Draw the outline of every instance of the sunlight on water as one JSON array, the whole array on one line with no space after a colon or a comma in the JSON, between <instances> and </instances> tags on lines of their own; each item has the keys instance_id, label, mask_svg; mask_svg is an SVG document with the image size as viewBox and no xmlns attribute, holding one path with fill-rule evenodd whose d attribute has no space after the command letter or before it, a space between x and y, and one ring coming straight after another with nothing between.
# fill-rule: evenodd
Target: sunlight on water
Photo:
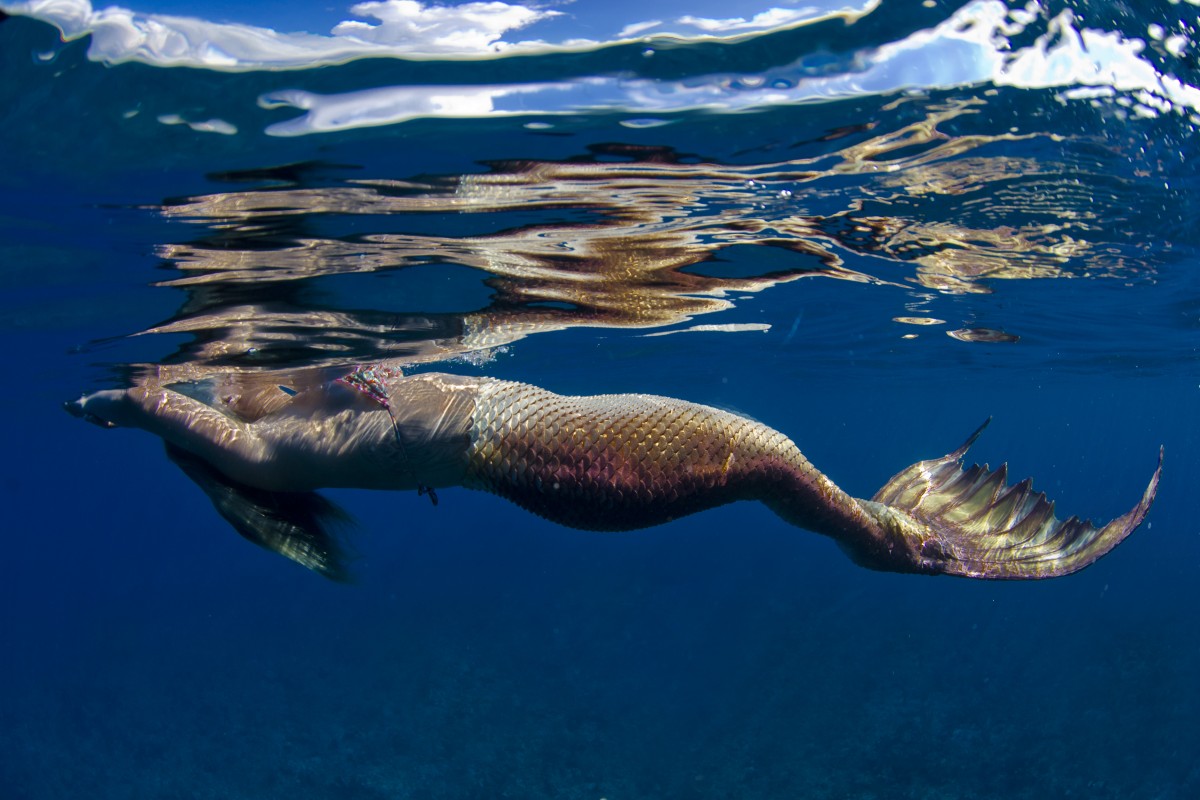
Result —
<instances>
[{"instance_id":1,"label":"sunlight on water","mask_svg":"<svg viewBox=\"0 0 1200 800\"><path fill-rule=\"evenodd\" d=\"M795 157L783 162L716 163L661 147L604 144L564 161L490 161L487 172L386 179L366 177L359 168L311 163L280 168L272 185L184 198L161 207L160 214L208 230L192 241L160 245L157 252L180 275L157 284L191 293L184 318L155 326L151 332L199 335L190 362L269 365L278 346L293 363L308 346L311 364L328 366L390 356L419 364L508 344L534 333L577 327L653 327L674 325L732 308L736 297L802 278L827 278L902 290L917 298L915 286L943 295L990 293L997 281L1072 278L1154 282L1161 260L1158 243L1114 236L1113 221L1127 216L1132 180L1114 184L1095 155L1090 137L1039 133L955 134L985 110L983 100L928 107L924 116L897 127L882 114L912 119L915 100L899 100L879 110L876 119L789 146ZM397 272L432 263L472 267L492 290L488 306L456 316L416 317L385 332L371 317L289 305L228 305L226 298L329 276ZM421 233L421 228L448 228L441 220L465 215L474 234ZM947 331L959 341L1016 342L1018 335ZM344 239L313 234L336 218L355 233ZM221 175L225 182L257 182L271 174ZM760 247L778 252L756 270ZM307 174L321 174L321 187L305 188ZM722 275L718 262L747 264Z\"/></svg>"}]
</instances>

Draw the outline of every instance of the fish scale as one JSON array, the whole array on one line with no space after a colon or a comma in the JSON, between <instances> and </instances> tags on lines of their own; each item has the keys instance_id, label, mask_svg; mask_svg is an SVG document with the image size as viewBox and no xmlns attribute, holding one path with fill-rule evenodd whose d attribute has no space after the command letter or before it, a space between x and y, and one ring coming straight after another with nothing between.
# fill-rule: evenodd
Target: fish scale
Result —
<instances>
[{"instance_id":1,"label":"fish scale","mask_svg":"<svg viewBox=\"0 0 1200 800\"><path fill-rule=\"evenodd\" d=\"M525 384L498 382L486 384L476 398L467 484L505 497L538 514L569 526L618 531L653 525L706 508L762 495L764 477L778 479L797 470L812 469L790 440L760 423L706 406L644 395L607 395L567 397ZM796 454L784 468L765 469L782 454Z\"/></svg>"}]
</instances>

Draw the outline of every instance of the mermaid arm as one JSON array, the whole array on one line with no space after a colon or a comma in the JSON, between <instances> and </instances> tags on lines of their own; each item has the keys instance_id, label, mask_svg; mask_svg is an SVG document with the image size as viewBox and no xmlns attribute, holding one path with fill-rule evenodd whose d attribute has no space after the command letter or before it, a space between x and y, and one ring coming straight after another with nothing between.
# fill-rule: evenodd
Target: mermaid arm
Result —
<instances>
[{"instance_id":1,"label":"mermaid arm","mask_svg":"<svg viewBox=\"0 0 1200 800\"><path fill-rule=\"evenodd\" d=\"M330 579L341 582L349 579L347 550L341 531L353 525L352 517L339 506L314 491L268 491L235 481L204 460L168 442L166 448L168 459L203 491L219 514L245 539L265 549L279 554Z\"/></svg>"},{"instance_id":2,"label":"mermaid arm","mask_svg":"<svg viewBox=\"0 0 1200 800\"><path fill-rule=\"evenodd\" d=\"M268 488L279 483L269 463L272 446L271 436L261 436L258 420L266 418L264 410L224 402L223 382L183 382L164 386L149 382L129 389L97 392L65 404L67 412L106 428L133 427L148 430L164 440L168 459L204 492L220 515L244 538L335 581L348 580L347 556L340 530L351 526L353 520L343 509L315 492L292 487ZM254 411L250 421L243 419L238 410ZM283 405L272 398L272 406Z\"/></svg>"},{"instance_id":3,"label":"mermaid arm","mask_svg":"<svg viewBox=\"0 0 1200 800\"><path fill-rule=\"evenodd\" d=\"M207 402L191 390L202 384L162 386L152 382L122 390L101 391L64 404L69 413L105 427L131 427L143 429L158 436L167 444L175 446L219 467L227 476L251 485L269 453L269 442L256 434L254 424L245 422L223 409L218 402Z\"/></svg>"}]
</instances>

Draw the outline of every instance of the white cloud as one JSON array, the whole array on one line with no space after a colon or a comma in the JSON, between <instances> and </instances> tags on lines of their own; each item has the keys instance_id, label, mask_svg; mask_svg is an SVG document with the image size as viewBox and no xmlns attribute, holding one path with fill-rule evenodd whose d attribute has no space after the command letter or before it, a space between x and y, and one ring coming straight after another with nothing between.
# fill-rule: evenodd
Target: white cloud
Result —
<instances>
[{"instance_id":1,"label":"white cloud","mask_svg":"<svg viewBox=\"0 0 1200 800\"><path fill-rule=\"evenodd\" d=\"M817 0L804 6L787 8L775 6L751 15L725 18L712 18L686 15L667 23L660 21L651 21L626 25L617 36L623 37L634 36L652 27L660 28L655 34L686 35L695 36L697 31L714 38L738 38L831 19L839 18L849 24L871 13L878 8L883 0L858 0L852 3L845 0ZM685 33L682 29L694 29Z\"/></svg>"},{"instance_id":2,"label":"white cloud","mask_svg":"<svg viewBox=\"0 0 1200 800\"><path fill-rule=\"evenodd\" d=\"M95 11L89 0L0 0L0 10L39 19L58 27L67 41L92 34L88 58L109 63L137 61L164 66L195 66L223 70L247 70L267 68L302 68L348 61L361 56L438 57L475 57L513 48L550 49L542 42L512 45L500 40L504 34L559 14L503 2L475 2L459 6L431 6L412 0L385 0L354 5L354 13L379 20L378 24L350 20L337 25L331 35L278 32L272 29L240 24L217 23L197 18L139 13L114 6Z\"/></svg>"},{"instance_id":3,"label":"white cloud","mask_svg":"<svg viewBox=\"0 0 1200 800\"><path fill-rule=\"evenodd\" d=\"M709 33L720 33L781 27L813 19L821 13L816 9L807 7L796 9L773 8L759 13L748 19L742 17L723 19L700 18L688 15L680 18L679 23L691 26Z\"/></svg>"},{"instance_id":4,"label":"white cloud","mask_svg":"<svg viewBox=\"0 0 1200 800\"><path fill-rule=\"evenodd\" d=\"M356 4L350 11L357 16L378 19L379 24L356 21L345 21L335 26L332 32L335 36L347 36L371 43L405 46L418 43L425 49L455 51L482 50L495 47L505 33L560 14L561 12L537 10L525 6L499 2L475 2L454 6L427 6L415 0L381 0Z\"/></svg>"},{"instance_id":5,"label":"white cloud","mask_svg":"<svg viewBox=\"0 0 1200 800\"><path fill-rule=\"evenodd\" d=\"M163 66L192 66L219 70L296 69L340 63L364 56L390 56L410 58L481 58L503 53L536 53L597 48L644 35L735 40L786 27L839 17L849 23L874 10L882 0L810 0L804 8L775 8L742 17L719 20L688 16L670 23L654 20L624 24L614 38L599 40L575 37L549 42L536 39L509 42L505 36L564 14L539 7L539 0L529 3L480 0L459 5L436 5L418 0L371 0L352 6L351 12L361 18L342 21L328 35L277 32L273 29L235 23L218 23L192 17L139 13L115 5L95 11L90 0L0 0L0 10L55 24L69 41L91 34L90 59L110 63L136 61ZM754 5L762 0L743 0ZM623 20L613 19L616 28Z\"/></svg>"},{"instance_id":6,"label":"white cloud","mask_svg":"<svg viewBox=\"0 0 1200 800\"><path fill-rule=\"evenodd\" d=\"M617 35L617 39L622 39L634 37L648 30L662 25L662 20L652 20L650 21L639 22L627 25L620 30Z\"/></svg>"}]
</instances>

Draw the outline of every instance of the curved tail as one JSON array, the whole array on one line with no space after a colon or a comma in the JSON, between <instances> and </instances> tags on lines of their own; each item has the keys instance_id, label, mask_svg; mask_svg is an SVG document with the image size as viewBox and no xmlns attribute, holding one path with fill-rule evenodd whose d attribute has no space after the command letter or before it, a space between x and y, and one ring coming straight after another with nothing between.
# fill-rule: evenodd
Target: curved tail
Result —
<instances>
[{"instance_id":1,"label":"curved tail","mask_svg":"<svg viewBox=\"0 0 1200 800\"><path fill-rule=\"evenodd\" d=\"M858 501L894 539L904 540L903 554L893 547L856 555L865 566L908 572L938 573L988 579L1041 579L1069 574L1084 568L1112 550L1141 524L1154 500L1162 469L1162 448L1157 467L1140 501L1127 513L1100 527L1074 516L1062 521L1054 516L1055 505L1042 492L1034 492L1030 478L1008 487L1006 463L992 471L987 465L962 468L962 458L987 425L990 417L960 448L940 458L917 462L894 476L868 501Z\"/></svg>"}]
</instances>

